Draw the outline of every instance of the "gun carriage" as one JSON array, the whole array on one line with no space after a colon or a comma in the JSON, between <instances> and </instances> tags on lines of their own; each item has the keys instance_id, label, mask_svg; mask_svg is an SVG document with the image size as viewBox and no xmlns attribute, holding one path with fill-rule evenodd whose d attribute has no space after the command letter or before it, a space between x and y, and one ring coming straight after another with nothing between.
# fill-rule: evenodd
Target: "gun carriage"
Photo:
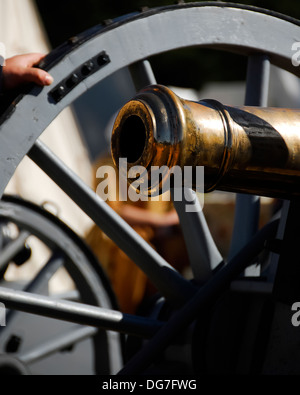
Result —
<instances>
[{"instance_id":1,"label":"gun carriage","mask_svg":"<svg viewBox=\"0 0 300 395\"><path fill-rule=\"evenodd\" d=\"M19 230L16 240L2 236L0 300L9 310L6 325L0 332L0 367L3 373L25 373L43 365L43 360L50 356L59 362L63 350L72 358L73 350L83 344L88 348L92 373L100 374L136 374L153 372L222 373L300 373L300 359L297 352L298 331L291 323L291 306L299 300L298 238L300 150L298 131L299 110L267 109L270 63L299 76L299 69L291 61L293 43L300 40L300 23L295 19L270 11L227 3L204 2L177 5L146 10L98 26L71 39L49 54L41 66L53 74L55 86L44 88L32 87L17 97L2 116L0 128L0 214L3 227L12 222ZM181 222L193 277L192 281L183 277L155 251L123 220L42 143L40 135L58 114L85 92L122 68L129 68L138 96L122 109L115 127L112 143L114 158L127 156L129 165L170 164L204 166L208 175L207 192L215 188L237 192L234 229L230 256L225 260L217 249L201 210L184 211L185 201L173 201ZM156 287L160 296L148 316L130 315L119 311L114 295L99 262L81 239L58 219L41 208L17 198L5 196L4 190L25 155L38 165L142 270ZM166 88L158 86L147 59L168 51L195 46L227 51L248 57L248 66L245 103L237 103L238 108L231 108L209 100L196 104L179 99ZM51 251L51 257L35 278L19 290L8 287L3 276L10 261L26 264L29 253L25 241L29 235L36 235ZM56 299L46 292L49 280L62 265L66 268L76 286L76 296ZM281 207L263 228L257 228L259 210L257 195L281 198ZM59 328L41 339L39 344L26 341L31 325L39 325L46 319L46 327L54 318ZM254 263L261 265L260 275L255 277L245 275L245 270ZM135 158L129 157L135 140L141 142L134 148ZM137 128L132 127L132 118L142 120ZM157 154L164 143L163 155Z\"/></svg>"}]
</instances>

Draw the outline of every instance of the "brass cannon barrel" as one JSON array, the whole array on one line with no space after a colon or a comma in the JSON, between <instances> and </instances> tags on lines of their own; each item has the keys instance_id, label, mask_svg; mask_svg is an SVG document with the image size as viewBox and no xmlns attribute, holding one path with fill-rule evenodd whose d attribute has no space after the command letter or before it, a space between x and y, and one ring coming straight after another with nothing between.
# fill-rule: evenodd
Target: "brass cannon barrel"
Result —
<instances>
[{"instance_id":1,"label":"brass cannon barrel","mask_svg":"<svg viewBox=\"0 0 300 395\"><path fill-rule=\"evenodd\" d=\"M181 99L169 89L160 85L154 85L146 88L139 93L121 109L114 124L111 144L113 160L118 167L119 158L127 158L128 170L134 166L144 166L145 172L140 175L148 185L147 195L161 193L165 179L169 176L173 166L178 166L182 169L189 165L195 172L198 165L204 167L204 191L208 192L216 189L234 192L247 193L273 197L286 198L300 197L300 110L276 108L244 107L230 107L213 100L206 100L195 102ZM165 167L161 179L154 185L150 183L152 166ZM127 180L132 183L133 178Z\"/></svg>"}]
</instances>

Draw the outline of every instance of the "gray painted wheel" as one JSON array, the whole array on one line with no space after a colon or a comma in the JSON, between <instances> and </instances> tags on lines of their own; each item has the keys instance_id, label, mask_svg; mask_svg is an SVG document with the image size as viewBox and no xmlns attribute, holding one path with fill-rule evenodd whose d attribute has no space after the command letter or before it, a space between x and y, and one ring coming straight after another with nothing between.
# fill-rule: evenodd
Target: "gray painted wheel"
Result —
<instances>
[{"instance_id":1,"label":"gray painted wheel","mask_svg":"<svg viewBox=\"0 0 300 395\"><path fill-rule=\"evenodd\" d=\"M176 307L184 305L198 289L185 280L176 272L140 238L111 210L80 182L38 139L42 132L59 113L85 92L115 72L125 67L129 67L134 75L137 89L153 81L153 77L142 62L154 55L181 48L196 46L205 47L237 53L249 57L248 104L261 105L267 94L266 85L265 65L269 62L293 73L299 77L300 70L291 64L292 46L295 41L300 41L300 29L298 21L275 13L248 6L239 6L228 3L204 3L183 4L155 9L121 18L106 26L98 26L70 40L48 56L42 66L53 75L57 85L42 89L35 87L24 95L19 96L1 119L0 132L0 165L2 169L0 183L0 193L3 194L6 186L23 157L27 155L43 169L96 223L113 240L135 261L154 283L165 298ZM198 280L205 282L216 264L220 263L221 258L215 247L202 216L183 216L181 208L177 207L185 233L189 228L189 237L192 242L189 248L190 258L194 273ZM204 244L208 249L204 267L199 267L197 258ZM251 81L261 75L259 83L251 88ZM253 214L253 203L242 202L242 209L250 205ZM201 242L194 244L200 234Z\"/></svg>"}]
</instances>

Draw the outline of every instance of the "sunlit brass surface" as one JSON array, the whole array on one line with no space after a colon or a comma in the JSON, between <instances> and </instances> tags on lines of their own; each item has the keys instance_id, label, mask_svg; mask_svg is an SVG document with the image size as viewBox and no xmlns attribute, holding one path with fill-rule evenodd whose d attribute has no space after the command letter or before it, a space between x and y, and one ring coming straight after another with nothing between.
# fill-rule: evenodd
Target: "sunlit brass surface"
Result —
<instances>
[{"instance_id":1,"label":"sunlit brass surface","mask_svg":"<svg viewBox=\"0 0 300 395\"><path fill-rule=\"evenodd\" d=\"M242 107L229 107L212 100L203 100L198 103L181 99L165 86L155 85L146 88L123 107L117 117L112 133L112 156L117 166L120 157L128 159L128 169L139 164L148 170L142 175L147 183L151 176L151 166L166 166L167 169L159 185L149 186L148 195L160 193L162 186L169 174L169 169L176 165L182 167L191 165L195 171L197 166L205 166L205 193L215 189L283 198L300 197L300 110L276 108Z\"/></svg>"}]
</instances>

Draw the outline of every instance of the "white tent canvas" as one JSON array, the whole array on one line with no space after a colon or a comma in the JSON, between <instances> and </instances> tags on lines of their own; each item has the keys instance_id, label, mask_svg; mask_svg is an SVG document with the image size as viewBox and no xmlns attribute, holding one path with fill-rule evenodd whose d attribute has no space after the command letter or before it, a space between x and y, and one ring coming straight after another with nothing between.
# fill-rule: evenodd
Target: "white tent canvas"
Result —
<instances>
[{"instance_id":1,"label":"white tent canvas","mask_svg":"<svg viewBox=\"0 0 300 395\"><path fill-rule=\"evenodd\" d=\"M6 193L18 195L40 205L46 202L50 202L62 220L80 235L84 235L91 225L91 220L29 159L25 158L8 185ZM0 0L0 41L5 45L7 58L22 53L36 52L49 53L50 47L36 7L33 0ZM65 163L89 185L91 185L92 175L92 168L87 151L82 141L78 125L71 109L67 107L47 129L43 134L41 138ZM40 253L36 260L40 263Z\"/></svg>"},{"instance_id":2,"label":"white tent canvas","mask_svg":"<svg viewBox=\"0 0 300 395\"><path fill-rule=\"evenodd\" d=\"M7 57L22 53L35 52L49 53L50 47L36 8L32 0L0 0L0 41L5 44ZM53 201L58 208L62 218L79 232L84 233L86 226L86 220L82 218L81 213L75 214L73 205L70 206L69 202L55 186L28 160L25 160L17 171L6 192L16 193L40 204L46 201ZM91 165L85 148L72 110L68 108L56 119L44 133L41 138L51 149L87 183L90 184L92 175Z\"/></svg>"}]
</instances>

